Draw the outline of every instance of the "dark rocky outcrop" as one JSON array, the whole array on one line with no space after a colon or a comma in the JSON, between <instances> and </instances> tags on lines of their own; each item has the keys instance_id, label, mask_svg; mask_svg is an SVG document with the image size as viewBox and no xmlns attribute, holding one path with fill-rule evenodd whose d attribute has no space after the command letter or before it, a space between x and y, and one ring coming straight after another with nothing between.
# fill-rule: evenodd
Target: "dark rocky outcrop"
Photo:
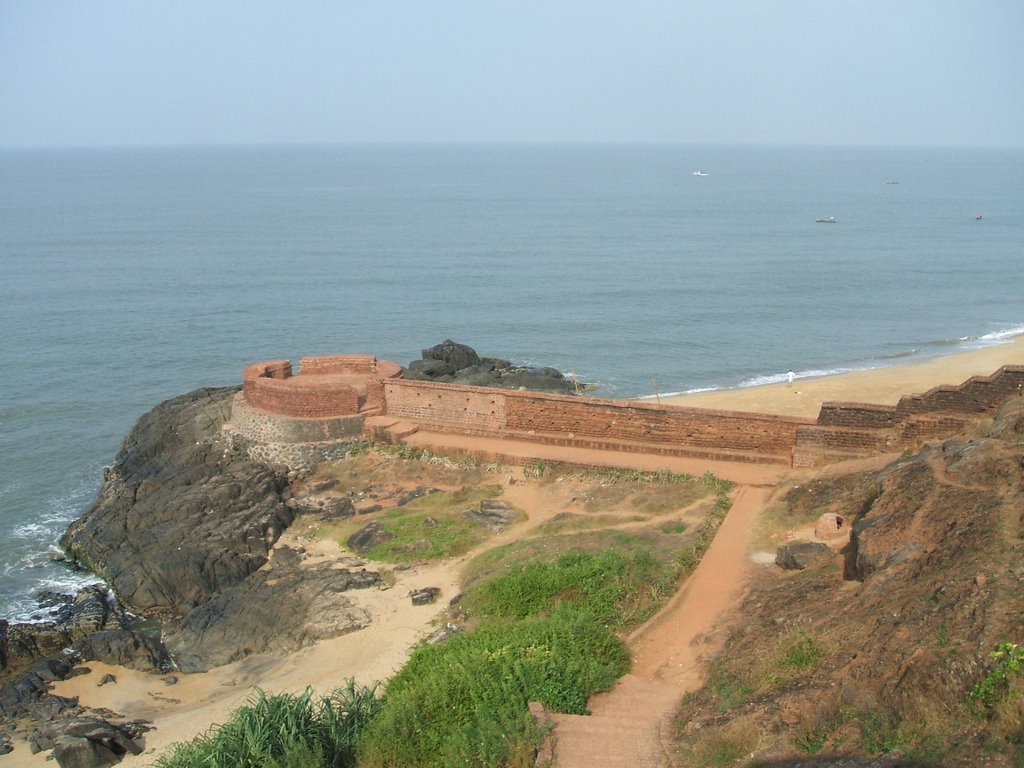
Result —
<instances>
[{"instance_id":1,"label":"dark rocky outcrop","mask_svg":"<svg viewBox=\"0 0 1024 768\"><path fill-rule=\"evenodd\" d=\"M118 626L119 613L112 597L104 587L98 585L84 588L77 595L60 595L52 593L41 595L39 600L41 611L39 621L11 624L0 619L0 671L9 670L17 671L33 661L55 654L93 633L106 628L110 625Z\"/></svg>"},{"instance_id":2,"label":"dark rocky outcrop","mask_svg":"<svg viewBox=\"0 0 1024 768\"><path fill-rule=\"evenodd\" d=\"M486 499L481 501L479 507L465 512L465 517L482 526L496 533L504 531L506 527L516 520L520 513L509 503L498 500Z\"/></svg>"},{"instance_id":3,"label":"dark rocky outcrop","mask_svg":"<svg viewBox=\"0 0 1024 768\"><path fill-rule=\"evenodd\" d=\"M321 640L338 636L366 626L372 617L344 595L345 591L380 586L382 582L378 572L327 567L305 568L281 564L271 570L262 570L192 611L167 632L166 641L180 669L186 672L202 671L243 658L253 653L293 651Z\"/></svg>"},{"instance_id":4,"label":"dark rocky outcrop","mask_svg":"<svg viewBox=\"0 0 1024 768\"><path fill-rule=\"evenodd\" d=\"M574 380L567 378L555 368L547 367L515 366L506 360L479 356L471 347L448 340L422 351L422 359L410 362L404 378L462 384L474 386L535 390L567 394L575 394L586 388Z\"/></svg>"},{"instance_id":5,"label":"dark rocky outcrop","mask_svg":"<svg viewBox=\"0 0 1024 768\"><path fill-rule=\"evenodd\" d=\"M114 465L106 471L103 486L95 504L69 528L60 542L70 555L107 580L125 603L138 612L180 615L246 578L266 562L269 549L294 517L282 498L286 479L269 468L254 463L232 449L221 436L221 427L229 415L235 388L197 390L161 404L142 417L126 439Z\"/></svg>"},{"instance_id":6,"label":"dark rocky outcrop","mask_svg":"<svg viewBox=\"0 0 1024 768\"><path fill-rule=\"evenodd\" d=\"M55 657L85 661L97 660L145 671L170 669L171 664L160 638L160 626L128 614L105 587L97 585L83 588L75 595L44 594L40 599L40 617L45 620L11 624L0 619L0 671L10 676L41 660Z\"/></svg>"},{"instance_id":7,"label":"dark rocky outcrop","mask_svg":"<svg viewBox=\"0 0 1024 768\"><path fill-rule=\"evenodd\" d=\"M79 717L66 720L44 731L42 737L51 742L54 758L61 768L103 768L118 764L126 754L138 755L143 751L128 729L113 724L104 719L92 717Z\"/></svg>"},{"instance_id":8,"label":"dark rocky outcrop","mask_svg":"<svg viewBox=\"0 0 1024 768\"><path fill-rule=\"evenodd\" d=\"M66 679L75 672L71 659L49 658L37 662L20 673L6 679L0 687L0 730L14 732L22 722L41 724L50 723L61 717L81 713L77 699L52 695L49 690L49 683Z\"/></svg>"}]
</instances>

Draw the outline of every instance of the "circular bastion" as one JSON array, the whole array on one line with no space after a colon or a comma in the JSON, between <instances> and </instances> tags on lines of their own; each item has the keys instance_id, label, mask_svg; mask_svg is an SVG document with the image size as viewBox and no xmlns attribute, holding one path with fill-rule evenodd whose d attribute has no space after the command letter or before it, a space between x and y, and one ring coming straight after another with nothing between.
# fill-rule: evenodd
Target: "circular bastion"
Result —
<instances>
[{"instance_id":1,"label":"circular bastion","mask_svg":"<svg viewBox=\"0 0 1024 768\"><path fill-rule=\"evenodd\" d=\"M253 459L274 464L283 464L293 468L310 465L343 454L348 446L362 437L365 416L381 413L384 406L383 381L402 376L403 370L397 363L367 355L336 355L300 358L299 373L293 374L291 360L273 360L251 364L244 369L242 390L234 399L227 431L245 441L249 454Z\"/></svg>"}]
</instances>

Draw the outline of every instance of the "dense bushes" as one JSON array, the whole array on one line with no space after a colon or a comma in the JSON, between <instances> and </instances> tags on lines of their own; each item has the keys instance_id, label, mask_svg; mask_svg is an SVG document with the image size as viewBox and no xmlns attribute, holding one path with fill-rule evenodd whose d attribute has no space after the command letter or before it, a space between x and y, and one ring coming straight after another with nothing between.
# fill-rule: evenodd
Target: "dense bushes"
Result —
<instances>
[{"instance_id":1,"label":"dense bushes","mask_svg":"<svg viewBox=\"0 0 1024 768\"><path fill-rule=\"evenodd\" d=\"M360 687L350 680L347 686L317 700L309 688L301 695L282 694L269 696L259 689L246 705L235 711L227 722L188 742L175 745L154 764L159 768L323 768L348 768L355 765L355 745L360 734L379 709L380 702L376 695L376 686Z\"/></svg>"}]
</instances>

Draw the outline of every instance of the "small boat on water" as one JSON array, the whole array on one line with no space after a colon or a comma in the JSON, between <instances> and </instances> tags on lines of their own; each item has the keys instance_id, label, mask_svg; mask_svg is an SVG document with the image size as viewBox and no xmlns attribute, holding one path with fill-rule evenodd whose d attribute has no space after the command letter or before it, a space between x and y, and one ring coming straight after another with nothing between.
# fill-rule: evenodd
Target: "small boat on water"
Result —
<instances>
[{"instance_id":1,"label":"small boat on water","mask_svg":"<svg viewBox=\"0 0 1024 768\"><path fill-rule=\"evenodd\" d=\"M692 175L695 176L709 176L710 174L701 170L695 170Z\"/></svg>"},{"instance_id":2,"label":"small boat on water","mask_svg":"<svg viewBox=\"0 0 1024 768\"><path fill-rule=\"evenodd\" d=\"M830 216L826 218L820 218L816 219L816 223L828 223L832 224L834 223L838 223L838 220L834 216Z\"/></svg>"},{"instance_id":3,"label":"small boat on water","mask_svg":"<svg viewBox=\"0 0 1024 768\"><path fill-rule=\"evenodd\" d=\"M979 213L975 216L975 220L981 220L983 219L983 215Z\"/></svg>"}]
</instances>

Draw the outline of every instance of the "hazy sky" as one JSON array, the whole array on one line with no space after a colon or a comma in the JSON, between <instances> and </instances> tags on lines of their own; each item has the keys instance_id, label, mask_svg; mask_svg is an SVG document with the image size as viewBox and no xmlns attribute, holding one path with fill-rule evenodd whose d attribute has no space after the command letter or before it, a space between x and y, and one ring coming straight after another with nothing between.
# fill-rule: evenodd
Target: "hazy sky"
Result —
<instances>
[{"instance_id":1,"label":"hazy sky","mask_svg":"<svg viewBox=\"0 0 1024 768\"><path fill-rule=\"evenodd\" d=\"M686 142L1024 146L1024 0L708 0L704 2L657 0L459 0L337 0L333 2L229 0L0 0L0 146L193 144L197 143L482 141Z\"/></svg>"}]
</instances>

